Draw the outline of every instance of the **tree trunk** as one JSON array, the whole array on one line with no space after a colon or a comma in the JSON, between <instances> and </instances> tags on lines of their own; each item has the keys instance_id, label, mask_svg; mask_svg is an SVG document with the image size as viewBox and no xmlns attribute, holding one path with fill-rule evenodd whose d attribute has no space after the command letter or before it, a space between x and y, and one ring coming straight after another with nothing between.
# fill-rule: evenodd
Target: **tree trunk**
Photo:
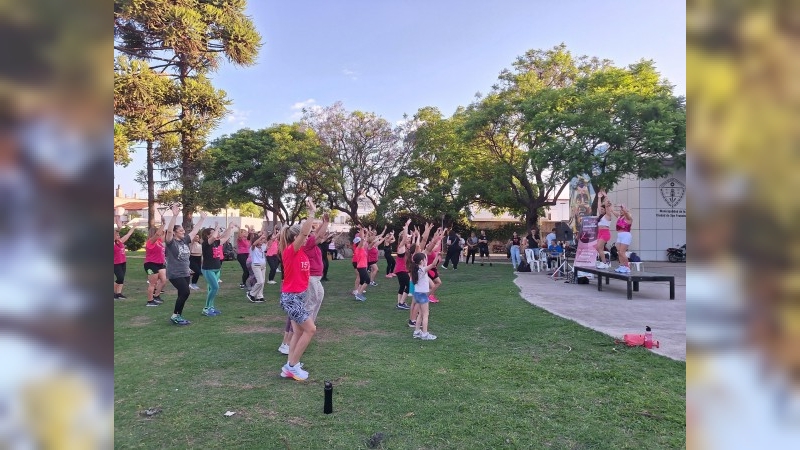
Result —
<instances>
[{"instance_id":1,"label":"tree trunk","mask_svg":"<svg viewBox=\"0 0 800 450\"><path fill-rule=\"evenodd\" d=\"M195 149L196 144L192 138L192 130L188 129L187 122L190 117L191 113L183 103L185 99L181 97L181 111L179 116L181 125L180 129L181 147L181 172L180 176L181 188L181 197L183 218L182 227L188 231L192 230L193 226L193 215L196 209L196 199L194 165ZM179 68L180 73L179 80L181 87L185 88L189 73L189 68L181 61Z\"/></svg>"},{"instance_id":2,"label":"tree trunk","mask_svg":"<svg viewBox=\"0 0 800 450\"><path fill-rule=\"evenodd\" d=\"M148 197L148 231L154 229L156 225L155 212L156 214L155 201L155 192L154 169L153 142L152 140L148 140L146 150L146 178Z\"/></svg>"},{"instance_id":3,"label":"tree trunk","mask_svg":"<svg viewBox=\"0 0 800 450\"><path fill-rule=\"evenodd\" d=\"M526 231L528 231L535 226L538 228L538 209L531 206L529 206L526 216Z\"/></svg>"}]
</instances>

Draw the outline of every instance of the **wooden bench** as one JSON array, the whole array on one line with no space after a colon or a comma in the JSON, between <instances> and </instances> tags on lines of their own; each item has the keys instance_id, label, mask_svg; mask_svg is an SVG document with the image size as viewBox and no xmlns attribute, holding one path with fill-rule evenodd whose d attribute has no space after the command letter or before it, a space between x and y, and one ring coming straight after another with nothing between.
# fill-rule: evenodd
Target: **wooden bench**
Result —
<instances>
[{"instance_id":1,"label":"wooden bench","mask_svg":"<svg viewBox=\"0 0 800 450\"><path fill-rule=\"evenodd\" d=\"M605 284L608 285L610 278L619 279L627 282L627 299L632 299L632 292L639 292L639 283L649 281L668 281L670 288L670 300L675 300L675 276L669 275L646 272L619 273L608 269L599 269L591 267L575 267L573 268L576 279L579 271L596 275L598 282L597 286L598 291L602 291L602 278L605 277Z\"/></svg>"}]
</instances>

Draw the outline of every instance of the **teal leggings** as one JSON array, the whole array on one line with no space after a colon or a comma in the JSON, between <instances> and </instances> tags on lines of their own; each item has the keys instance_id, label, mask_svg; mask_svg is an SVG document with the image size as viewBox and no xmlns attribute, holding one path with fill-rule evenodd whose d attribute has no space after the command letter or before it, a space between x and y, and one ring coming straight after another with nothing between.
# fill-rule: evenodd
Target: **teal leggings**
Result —
<instances>
[{"instance_id":1,"label":"teal leggings","mask_svg":"<svg viewBox=\"0 0 800 450\"><path fill-rule=\"evenodd\" d=\"M202 273L207 283L207 293L206 308L213 307L216 296L219 289L219 279L221 271L220 269L213 269L209 270L205 269L202 269Z\"/></svg>"}]
</instances>

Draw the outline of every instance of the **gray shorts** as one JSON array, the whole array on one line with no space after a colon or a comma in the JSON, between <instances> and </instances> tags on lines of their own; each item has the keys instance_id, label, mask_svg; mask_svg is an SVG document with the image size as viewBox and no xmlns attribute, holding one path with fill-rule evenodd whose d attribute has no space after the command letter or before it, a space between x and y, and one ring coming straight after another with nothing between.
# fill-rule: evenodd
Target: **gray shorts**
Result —
<instances>
[{"instance_id":1,"label":"gray shorts","mask_svg":"<svg viewBox=\"0 0 800 450\"><path fill-rule=\"evenodd\" d=\"M311 318L316 322L317 316L324 298L324 288L321 282L321 276L310 276L308 288L306 292L306 296L304 305L306 309L310 314Z\"/></svg>"},{"instance_id":2,"label":"gray shorts","mask_svg":"<svg viewBox=\"0 0 800 450\"><path fill-rule=\"evenodd\" d=\"M296 323L301 324L307 320L311 316L304 306L306 293L306 292L300 293L281 293L280 302L281 306L287 314L290 319Z\"/></svg>"}]
</instances>

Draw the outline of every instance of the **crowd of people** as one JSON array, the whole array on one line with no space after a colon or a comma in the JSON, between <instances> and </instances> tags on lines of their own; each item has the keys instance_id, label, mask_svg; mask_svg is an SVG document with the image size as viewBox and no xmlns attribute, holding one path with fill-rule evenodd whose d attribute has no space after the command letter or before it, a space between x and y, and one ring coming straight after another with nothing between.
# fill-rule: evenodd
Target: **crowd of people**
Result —
<instances>
[{"instance_id":1,"label":"crowd of people","mask_svg":"<svg viewBox=\"0 0 800 450\"><path fill-rule=\"evenodd\" d=\"M328 280L329 257L337 259L339 251L334 242L338 234L327 231L331 219L324 213L321 220L308 219L299 224L267 230L267 221L259 232L247 226L236 235L237 260L241 269L239 288L245 291L247 301L263 304L265 284L276 284L276 273L283 273L280 285L280 304L287 316L283 339L277 350L288 358L280 373L282 377L303 380L308 378L300 360L316 332L316 322L325 293L322 282ZM365 302L367 288L377 286L379 248L383 249L386 262L386 278L396 278L398 283L396 309L409 311L408 326L414 329L411 337L423 340L434 340L438 337L429 331L430 303L438 303L436 293L443 283L438 270L458 270L459 262L474 265L477 254L481 266L492 263L489 257L489 240L484 229L464 239L459 233L427 223L421 228L411 226L410 218L398 232L360 227L348 245L353 254L354 284L352 295L356 301ZM190 232L175 223L181 212L180 205L172 205L169 223L152 230L145 244L144 270L147 276L147 295L145 305L149 307L162 305L161 294L167 280L178 290L170 322L181 327L191 324L182 313L192 290L199 290L198 281L201 275L207 284L205 304L200 315L215 318L223 313L214 305L219 290L224 245L238 228L234 223L223 231L217 226L201 228L207 215L202 213L198 222ZM548 268L557 263L565 250L563 243L556 239L555 228L543 240L535 226L523 239L515 231L508 242L509 258L516 272L522 263L547 258ZM598 248L610 239L608 229L614 217L619 217L616 222L620 260L618 271L630 270L624 255L631 242L630 229L633 219L623 204L615 208L604 195L598 220ZM124 244L133 233L132 229L121 237L122 222L115 216L114 252L115 300L127 299L122 293L127 266ZM316 205L309 199L305 205L310 218L316 215ZM608 267L602 250L598 267Z\"/></svg>"}]
</instances>

